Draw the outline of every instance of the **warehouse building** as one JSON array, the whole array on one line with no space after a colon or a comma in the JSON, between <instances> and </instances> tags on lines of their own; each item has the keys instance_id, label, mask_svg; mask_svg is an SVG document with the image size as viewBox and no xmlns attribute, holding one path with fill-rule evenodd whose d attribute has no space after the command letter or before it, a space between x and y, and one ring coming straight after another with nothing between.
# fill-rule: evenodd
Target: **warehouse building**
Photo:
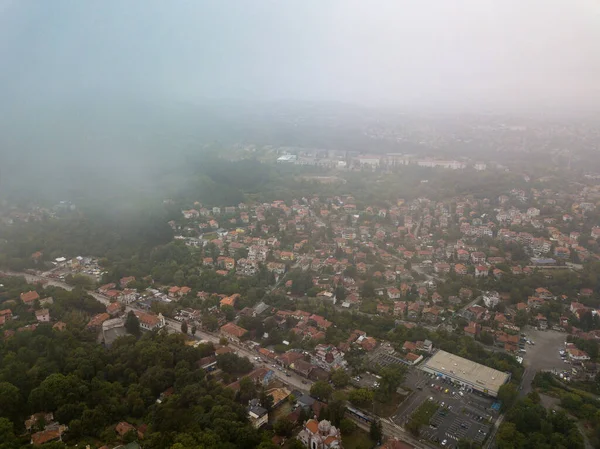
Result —
<instances>
[{"instance_id":1,"label":"warehouse building","mask_svg":"<svg viewBox=\"0 0 600 449\"><path fill-rule=\"evenodd\" d=\"M499 371L439 349L434 355L420 366L423 371L443 378L447 378L460 385L473 390L493 397L497 397L499 388L510 380L511 374Z\"/></svg>"}]
</instances>

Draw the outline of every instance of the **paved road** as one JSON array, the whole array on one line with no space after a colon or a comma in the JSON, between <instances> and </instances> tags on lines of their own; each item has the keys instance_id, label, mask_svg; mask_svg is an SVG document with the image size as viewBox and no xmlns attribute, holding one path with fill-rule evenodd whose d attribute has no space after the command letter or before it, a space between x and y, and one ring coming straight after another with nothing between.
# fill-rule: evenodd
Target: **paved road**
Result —
<instances>
[{"instance_id":1,"label":"paved road","mask_svg":"<svg viewBox=\"0 0 600 449\"><path fill-rule=\"evenodd\" d=\"M23 276L27 282L32 283L39 281L46 281L45 285L50 285L63 288L70 291L75 287L55 279L27 273L21 273L4 271L0 273L12 276ZM290 377L286 376L283 372L273 368L275 376L292 387L299 390L308 391L313 382L303 378L290 371ZM247 357L255 363L254 358L259 354L251 351L244 347L230 342L228 345L235 349L238 355ZM219 343L220 335L198 330L196 334L195 338L199 340L207 340L215 343ZM165 317L165 322L170 333L181 333L181 323L177 321ZM87 290L86 292L97 300L105 305L110 304L110 300L106 297L96 292ZM142 310L131 306L126 306L125 311L136 310Z\"/></svg>"},{"instance_id":2,"label":"paved road","mask_svg":"<svg viewBox=\"0 0 600 449\"><path fill-rule=\"evenodd\" d=\"M401 427L392 422L391 422L386 419L381 419L382 429L384 436L391 438L395 438L408 443L419 449L434 449L437 447L420 440L415 439L412 435ZM368 432L370 429L370 425L361 420L352 418L353 420L359 427Z\"/></svg>"}]
</instances>

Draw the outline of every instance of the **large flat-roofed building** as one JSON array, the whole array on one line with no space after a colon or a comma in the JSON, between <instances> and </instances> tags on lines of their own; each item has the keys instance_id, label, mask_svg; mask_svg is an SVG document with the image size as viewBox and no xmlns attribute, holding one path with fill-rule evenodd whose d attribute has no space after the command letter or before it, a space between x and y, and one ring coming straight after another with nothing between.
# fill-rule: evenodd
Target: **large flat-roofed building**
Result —
<instances>
[{"instance_id":1,"label":"large flat-roofed building","mask_svg":"<svg viewBox=\"0 0 600 449\"><path fill-rule=\"evenodd\" d=\"M424 371L443 378L449 378L454 382L479 392L493 397L497 397L499 388L510 380L511 374L499 371L439 349L434 355L419 367Z\"/></svg>"}]
</instances>

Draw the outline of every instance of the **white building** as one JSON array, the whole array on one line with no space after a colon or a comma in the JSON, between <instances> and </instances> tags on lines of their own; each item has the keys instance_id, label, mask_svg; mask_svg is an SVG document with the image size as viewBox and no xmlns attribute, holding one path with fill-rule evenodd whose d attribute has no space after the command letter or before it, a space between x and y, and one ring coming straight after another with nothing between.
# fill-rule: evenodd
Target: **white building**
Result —
<instances>
[{"instance_id":1,"label":"white building","mask_svg":"<svg viewBox=\"0 0 600 449\"><path fill-rule=\"evenodd\" d=\"M482 298L484 303L487 308L492 308L496 306L500 301L500 296L498 292L494 291L487 291L482 294Z\"/></svg>"},{"instance_id":2,"label":"white building","mask_svg":"<svg viewBox=\"0 0 600 449\"><path fill-rule=\"evenodd\" d=\"M304 425L303 430L299 433L297 438L301 441L306 448L311 449L342 449L342 440L340 430L333 426L329 421L325 420L318 422L314 419L309 419Z\"/></svg>"}]
</instances>

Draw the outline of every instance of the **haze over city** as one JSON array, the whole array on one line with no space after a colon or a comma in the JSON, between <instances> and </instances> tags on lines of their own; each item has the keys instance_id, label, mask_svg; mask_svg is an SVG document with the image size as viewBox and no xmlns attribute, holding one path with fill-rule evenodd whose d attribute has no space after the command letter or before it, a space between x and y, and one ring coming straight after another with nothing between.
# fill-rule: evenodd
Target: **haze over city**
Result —
<instances>
[{"instance_id":1,"label":"haze over city","mask_svg":"<svg viewBox=\"0 0 600 449\"><path fill-rule=\"evenodd\" d=\"M99 0L0 0L0 431L0 449L561 449L600 449L600 4L595 0L303 0Z\"/></svg>"},{"instance_id":2,"label":"haze over city","mask_svg":"<svg viewBox=\"0 0 600 449\"><path fill-rule=\"evenodd\" d=\"M0 55L3 65L0 82L4 108L28 102L63 102L114 94L200 102L209 99L338 101L362 105L431 110L482 110L494 112L597 111L600 98L600 53L597 48L600 37L600 5L592 0L558 1L479 1L475 0L441 1L256 1L248 2L226 1L170 2L152 0L84 2L58 0L50 2L4 1L0 8Z\"/></svg>"}]
</instances>

